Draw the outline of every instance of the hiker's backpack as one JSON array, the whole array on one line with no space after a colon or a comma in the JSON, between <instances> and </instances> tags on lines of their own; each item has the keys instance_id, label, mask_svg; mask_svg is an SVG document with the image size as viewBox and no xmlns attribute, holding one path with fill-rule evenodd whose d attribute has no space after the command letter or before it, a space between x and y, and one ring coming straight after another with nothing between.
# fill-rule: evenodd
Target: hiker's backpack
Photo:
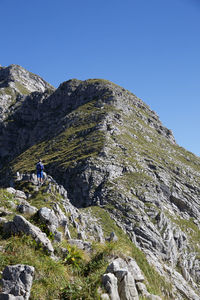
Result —
<instances>
[{"instance_id":1,"label":"hiker's backpack","mask_svg":"<svg viewBox=\"0 0 200 300\"><path fill-rule=\"evenodd\" d=\"M40 172L44 169L43 164L40 162L38 162L36 166L37 171Z\"/></svg>"}]
</instances>

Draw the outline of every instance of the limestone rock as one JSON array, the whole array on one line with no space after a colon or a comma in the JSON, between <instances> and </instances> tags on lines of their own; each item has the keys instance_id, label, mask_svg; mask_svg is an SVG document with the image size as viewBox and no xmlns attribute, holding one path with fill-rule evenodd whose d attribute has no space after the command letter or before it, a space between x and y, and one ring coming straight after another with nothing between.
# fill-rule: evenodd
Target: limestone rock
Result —
<instances>
[{"instance_id":1,"label":"limestone rock","mask_svg":"<svg viewBox=\"0 0 200 300\"><path fill-rule=\"evenodd\" d=\"M104 293L104 294L101 295L101 300L110 300L110 299L109 295Z\"/></svg>"},{"instance_id":2,"label":"limestone rock","mask_svg":"<svg viewBox=\"0 0 200 300\"><path fill-rule=\"evenodd\" d=\"M16 215L13 220L13 221L5 223L3 227L3 229L6 234L10 233L11 234L16 234L23 233L27 235L29 235L33 237L37 243L42 244L44 248L48 251L48 253L52 255L54 251L53 247L50 241L47 237L45 233L42 232L39 228L32 224L28 221L22 216L18 215Z\"/></svg>"},{"instance_id":3,"label":"limestone rock","mask_svg":"<svg viewBox=\"0 0 200 300\"><path fill-rule=\"evenodd\" d=\"M39 208L38 214L39 218L41 221L42 222L51 226L51 227L53 226L56 228L61 225L65 225L67 220L66 216L65 215L61 210L58 204L56 203L55 203L52 209L46 208L48 207L44 207L40 209Z\"/></svg>"},{"instance_id":4,"label":"limestone rock","mask_svg":"<svg viewBox=\"0 0 200 300\"><path fill-rule=\"evenodd\" d=\"M144 281L144 277L139 267L134 259L130 257L127 257L126 260L123 259L119 257L119 258L114 259L108 266L106 270L106 272L112 273L114 274L119 270L123 269L131 273L131 274L136 281Z\"/></svg>"},{"instance_id":5,"label":"limestone rock","mask_svg":"<svg viewBox=\"0 0 200 300\"><path fill-rule=\"evenodd\" d=\"M15 188L10 187L6 189L8 190L7 191L12 194L13 194L15 198L20 200L21 199L25 199L26 201L27 197L26 195L23 191L17 190L13 189Z\"/></svg>"},{"instance_id":6,"label":"limestone rock","mask_svg":"<svg viewBox=\"0 0 200 300\"><path fill-rule=\"evenodd\" d=\"M147 299L152 300L162 300L161 297L160 297L156 295L151 294L148 292L145 284L141 282L137 282L136 285L138 292Z\"/></svg>"},{"instance_id":7,"label":"limestone rock","mask_svg":"<svg viewBox=\"0 0 200 300\"><path fill-rule=\"evenodd\" d=\"M2 292L0 295L0 299L10 299L28 300L30 296L31 288L33 279L34 271L34 267L26 265L12 265L14 266L9 266L5 267L4 271L3 271L1 283L2 283Z\"/></svg>"},{"instance_id":8,"label":"limestone rock","mask_svg":"<svg viewBox=\"0 0 200 300\"><path fill-rule=\"evenodd\" d=\"M120 272L120 276L119 274L119 270L116 274L117 274L118 282L118 288L120 299L121 300L139 300L139 298L137 290L135 284L134 278L130 272L126 272L126 275L125 272Z\"/></svg>"},{"instance_id":9,"label":"limestone rock","mask_svg":"<svg viewBox=\"0 0 200 300\"><path fill-rule=\"evenodd\" d=\"M118 238L114 232L111 232L110 237L109 236L108 241L110 241L111 243L111 241L115 242L119 239Z\"/></svg>"},{"instance_id":10,"label":"limestone rock","mask_svg":"<svg viewBox=\"0 0 200 300\"><path fill-rule=\"evenodd\" d=\"M118 292L117 279L112 273L108 273L103 275L102 280L104 286L109 295L111 300L120 300L120 298Z\"/></svg>"},{"instance_id":11,"label":"limestone rock","mask_svg":"<svg viewBox=\"0 0 200 300\"><path fill-rule=\"evenodd\" d=\"M37 208L28 204L29 205L25 204L19 204L17 207L17 209L20 213L25 214L34 215L38 210Z\"/></svg>"}]
</instances>

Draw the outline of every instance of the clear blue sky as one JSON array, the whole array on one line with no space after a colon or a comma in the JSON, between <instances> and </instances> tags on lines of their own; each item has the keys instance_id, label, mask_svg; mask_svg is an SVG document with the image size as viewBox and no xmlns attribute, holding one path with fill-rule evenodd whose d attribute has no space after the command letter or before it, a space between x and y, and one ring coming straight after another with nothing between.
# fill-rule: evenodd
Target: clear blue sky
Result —
<instances>
[{"instance_id":1,"label":"clear blue sky","mask_svg":"<svg viewBox=\"0 0 200 300\"><path fill-rule=\"evenodd\" d=\"M0 0L0 24L1 32L0 65L5 66L12 64L19 64L30 71L39 75L56 87L63 81L73 78L83 79L94 78L102 78L110 80L130 90L156 111L164 125L173 130L177 143L195 154L200 156L200 141L199 137L200 111L200 0Z\"/></svg>"}]
</instances>

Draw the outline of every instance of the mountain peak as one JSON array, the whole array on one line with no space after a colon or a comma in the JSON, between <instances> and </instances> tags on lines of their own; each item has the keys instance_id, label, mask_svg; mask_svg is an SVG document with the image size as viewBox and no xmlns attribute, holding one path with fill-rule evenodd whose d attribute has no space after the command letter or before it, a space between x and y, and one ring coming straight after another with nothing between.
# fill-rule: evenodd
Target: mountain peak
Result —
<instances>
[{"instance_id":1,"label":"mountain peak","mask_svg":"<svg viewBox=\"0 0 200 300\"><path fill-rule=\"evenodd\" d=\"M51 85L44 81L41 77L30 72L18 65L14 64L11 65L7 67L1 67L0 72L0 86L3 87L10 87L20 94L28 94L35 91L43 92L47 89L50 88L50 89L54 89Z\"/></svg>"}]
</instances>

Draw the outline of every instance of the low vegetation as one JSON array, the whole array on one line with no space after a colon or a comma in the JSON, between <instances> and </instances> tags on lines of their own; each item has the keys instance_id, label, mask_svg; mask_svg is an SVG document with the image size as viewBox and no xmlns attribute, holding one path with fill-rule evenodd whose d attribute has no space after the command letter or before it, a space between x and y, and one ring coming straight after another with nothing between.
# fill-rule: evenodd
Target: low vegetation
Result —
<instances>
[{"instance_id":1,"label":"low vegetation","mask_svg":"<svg viewBox=\"0 0 200 300\"><path fill-rule=\"evenodd\" d=\"M161 295L165 290L166 294L170 290L170 286L148 263L143 253L137 248L131 242L127 236L116 224L110 217L109 213L105 209L96 206L88 208L81 209L81 213L88 213L94 217L97 218L103 229L105 236L109 236L113 230L118 237L118 242L107 242L104 244L92 242L92 252L88 253L68 244L67 240L54 244L55 249L55 253L59 258L59 260L52 260L43 249L29 236L24 235L6 236L2 230L2 225L0 228L0 244L1 248L0 255L0 270L2 271L6 265L23 264L27 264L35 267L35 275L31 292L31 300L53 300L58 299L67 300L86 299L84 300L100 299L100 290L103 291L101 280L102 276L105 272L111 258L118 256L123 258L128 255L134 258L145 275L147 285L149 292ZM10 209L9 201L16 201L12 195L1 188L0 195L0 206ZM47 198L50 196L41 191L32 195L31 204L40 206L43 204L42 195ZM33 186L29 183L19 183L18 188L24 188L25 192L33 191ZM37 219L28 219L36 225ZM62 246L66 248L65 255L61 250ZM71 234L74 229L70 226ZM45 228L40 228L45 232ZM38 202L40 198L40 205Z\"/></svg>"}]
</instances>

